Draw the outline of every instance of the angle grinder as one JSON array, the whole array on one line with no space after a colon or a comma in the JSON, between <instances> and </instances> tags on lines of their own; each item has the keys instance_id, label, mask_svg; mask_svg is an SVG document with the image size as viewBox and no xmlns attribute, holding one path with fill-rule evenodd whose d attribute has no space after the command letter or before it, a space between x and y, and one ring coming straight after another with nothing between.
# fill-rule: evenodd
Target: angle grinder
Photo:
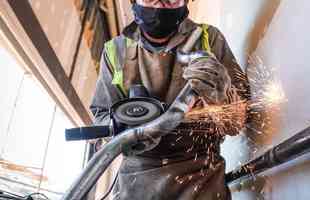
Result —
<instances>
[{"instance_id":1,"label":"angle grinder","mask_svg":"<svg viewBox=\"0 0 310 200\"><path fill-rule=\"evenodd\" d=\"M96 139L100 138L117 136L117 135L125 130L150 122L157 118L165 112L165 104L161 102L155 98L150 96L150 95L146 88L142 85L133 85L129 90L128 98L123 99L113 104L109 110L110 122L109 126L95 126L83 127L68 129L65 132L67 141L86 140Z\"/></svg>"},{"instance_id":2,"label":"angle grinder","mask_svg":"<svg viewBox=\"0 0 310 200\"><path fill-rule=\"evenodd\" d=\"M96 126L84 127L69 129L65 131L67 141L82 140L88 140L107 137L112 137L116 136L124 130L139 126L145 124L154 120L162 115L167 109L165 104L159 101L155 98L150 96L147 90L144 86L140 85L133 85L129 90L129 98L120 101L111 106L109 114L110 116L110 125L106 126ZM202 33L202 29L198 26L194 32L191 35L186 43L181 50L177 52L177 61L183 64L187 64L191 62L191 61L200 57L206 56L206 52L190 52L196 42L200 37Z\"/></svg>"},{"instance_id":3,"label":"angle grinder","mask_svg":"<svg viewBox=\"0 0 310 200\"><path fill-rule=\"evenodd\" d=\"M131 89L134 93L129 92L129 98L122 103L118 102L110 108L111 126L99 126L70 129L66 130L66 140L92 139L112 136L116 136L112 140L105 144L90 160L80 176L65 194L62 199L65 200L79 200L83 199L110 165L115 158L122 153L130 154L132 147L135 147L139 143L163 137L179 125L184 118L190 107L191 102L197 97L188 82L171 105L167 106L166 111L164 104L154 98L147 96L141 87L135 87L140 89L135 90ZM183 58L184 62L189 61L194 57L190 52L193 47L202 34L202 28L197 27L181 50L182 54L177 55L178 59ZM133 128L129 128L122 132L120 130L127 127L135 126ZM141 123L141 125L135 125Z\"/></svg>"}]
</instances>

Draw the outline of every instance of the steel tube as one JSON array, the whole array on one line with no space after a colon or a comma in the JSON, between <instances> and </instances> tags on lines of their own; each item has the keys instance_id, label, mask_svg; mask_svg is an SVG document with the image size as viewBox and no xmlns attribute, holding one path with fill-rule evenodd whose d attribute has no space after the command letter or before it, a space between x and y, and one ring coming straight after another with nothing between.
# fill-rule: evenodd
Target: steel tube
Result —
<instances>
[{"instance_id":1,"label":"steel tube","mask_svg":"<svg viewBox=\"0 0 310 200\"><path fill-rule=\"evenodd\" d=\"M166 135L171 130L175 128L180 124L189 108L189 103L193 100L194 95L188 83L181 92L174 102L166 112L161 116L157 119L151 122L141 126L127 130L120 134L108 143L104 145L102 149L95 154L86 167L80 176L62 198L64 200L81 200L90 190L96 183L100 177L105 171L114 159L120 154L125 151L126 151L139 142L147 140L151 138L157 138Z\"/></svg>"},{"instance_id":2,"label":"steel tube","mask_svg":"<svg viewBox=\"0 0 310 200\"><path fill-rule=\"evenodd\" d=\"M254 174L254 175L262 172L290 161L305 154L310 152L310 126L304 130L292 137L286 140L280 144L269 150L265 153L257 158L253 160L239 168L231 172L226 175L226 181L228 184L242 178L247 178L251 175Z\"/></svg>"},{"instance_id":3,"label":"steel tube","mask_svg":"<svg viewBox=\"0 0 310 200\"><path fill-rule=\"evenodd\" d=\"M81 200L90 190L95 184L111 163L117 156L123 152L127 152L131 147L139 142L148 140L164 136L177 127L182 121L186 112L188 111L189 105L196 95L192 90L189 84L187 83L173 103L165 113L155 120L144 125L127 130L120 134L108 143L104 145L102 149L95 154L86 167L80 176L63 197L62 200ZM193 32L188 41L182 50L184 56L192 49L195 43L202 33L202 30L198 28Z\"/></svg>"},{"instance_id":4,"label":"steel tube","mask_svg":"<svg viewBox=\"0 0 310 200\"><path fill-rule=\"evenodd\" d=\"M183 53L182 51L178 51L177 54L177 58L178 62L179 62L183 64L187 64L194 60L199 58L204 57L210 56L210 54L205 51L197 51L189 53Z\"/></svg>"}]
</instances>

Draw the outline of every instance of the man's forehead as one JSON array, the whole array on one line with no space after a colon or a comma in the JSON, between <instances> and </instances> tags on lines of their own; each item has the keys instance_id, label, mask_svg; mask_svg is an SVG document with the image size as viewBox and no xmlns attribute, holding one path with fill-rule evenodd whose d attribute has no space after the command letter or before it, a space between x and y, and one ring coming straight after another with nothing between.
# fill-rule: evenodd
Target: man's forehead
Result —
<instances>
[{"instance_id":1,"label":"man's forehead","mask_svg":"<svg viewBox=\"0 0 310 200\"><path fill-rule=\"evenodd\" d=\"M137 3L145 6L163 7L168 7L169 9L169 7L173 8L183 6L185 4L186 0L136 0Z\"/></svg>"}]
</instances>

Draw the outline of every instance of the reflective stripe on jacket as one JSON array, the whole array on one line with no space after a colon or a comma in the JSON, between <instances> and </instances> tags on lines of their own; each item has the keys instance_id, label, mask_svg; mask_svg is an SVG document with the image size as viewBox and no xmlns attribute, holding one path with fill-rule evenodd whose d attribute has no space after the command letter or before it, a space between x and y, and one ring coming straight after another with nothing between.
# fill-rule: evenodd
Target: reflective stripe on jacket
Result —
<instances>
[{"instance_id":1,"label":"reflective stripe on jacket","mask_svg":"<svg viewBox=\"0 0 310 200\"><path fill-rule=\"evenodd\" d=\"M109 62L111 67L113 68L109 69L112 71L113 77L112 83L121 89L123 93L126 93L123 82L124 81L123 76L123 68L124 62L126 59L126 48L136 45L137 42L123 35L120 36L115 38L109 41L105 44L105 51ZM208 31L209 25L205 24L204 24L202 25L201 25L203 32L202 36L201 37L202 48L203 50L209 52L207 53L212 53L209 42L209 35Z\"/></svg>"},{"instance_id":2,"label":"reflective stripe on jacket","mask_svg":"<svg viewBox=\"0 0 310 200\"><path fill-rule=\"evenodd\" d=\"M120 170L118 182L114 194L114 200L125 200L129 199L142 200L211 200L220 199L224 200L231 199L224 180L225 164L220 154L220 138L209 137L208 133L200 135L187 130L180 131L166 135L155 148L135 157L124 157ZM182 76L184 66L176 61L175 53L178 48L182 48L191 33L198 25L187 19L180 26L179 30L170 40L166 47L158 52L148 42L144 40L136 24L129 25L124 31L122 35L106 43L101 62L101 67L96 89L91 108L95 116L95 125L106 125L109 121L108 108L114 103L122 99L132 84L143 84L153 96L167 103L171 103L186 83ZM236 61L224 37L219 30L212 26L202 25L204 31L202 36L195 46L193 50L203 50L211 52L227 69L234 85L238 90L239 95L243 98L247 98L247 80L239 78L243 73Z\"/></svg>"}]
</instances>

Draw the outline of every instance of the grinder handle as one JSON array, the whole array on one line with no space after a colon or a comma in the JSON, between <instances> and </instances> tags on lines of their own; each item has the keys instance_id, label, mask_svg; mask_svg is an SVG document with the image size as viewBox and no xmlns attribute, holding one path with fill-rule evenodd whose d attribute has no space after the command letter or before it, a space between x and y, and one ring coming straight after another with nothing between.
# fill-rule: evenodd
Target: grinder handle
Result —
<instances>
[{"instance_id":1,"label":"grinder handle","mask_svg":"<svg viewBox=\"0 0 310 200\"><path fill-rule=\"evenodd\" d=\"M110 132L110 127L108 126L90 126L88 127L83 127L68 129L65 130L65 135L66 141L72 141L89 140L107 137L111 136Z\"/></svg>"}]
</instances>

